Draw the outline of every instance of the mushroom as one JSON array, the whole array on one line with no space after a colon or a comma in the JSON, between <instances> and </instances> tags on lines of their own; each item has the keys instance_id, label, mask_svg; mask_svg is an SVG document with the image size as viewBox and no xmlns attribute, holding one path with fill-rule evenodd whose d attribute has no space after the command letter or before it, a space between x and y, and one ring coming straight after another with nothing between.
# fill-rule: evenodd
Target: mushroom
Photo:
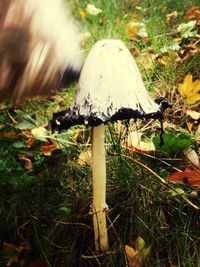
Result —
<instances>
[{"instance_id":1,"label":"mushroom","mask_svg":"<svg viewBox=\"0 0 200 267\"><path fill-rule=\"evenodd\" d=\"M162 119L163 110L169 106L166 101L162 100L158 103L154 102L147 93L137 66L131 54L122 41L118 40L105 39L97 42L88 55L83 65L74 100L70 108L66 111L54 114L52 122L52 129L60 131L68 128L74 125L81 124L93 127L92 142L92 160L93 182L93 216L94 230L95 248L97 252L102 251L107 251L109 247L107 232L106 219L107 204L106 203L106 166L104 140L105 138L105 124L112 121L135 118L147 119L151 118L158 119Z\"/></svg>"}]
</instances>

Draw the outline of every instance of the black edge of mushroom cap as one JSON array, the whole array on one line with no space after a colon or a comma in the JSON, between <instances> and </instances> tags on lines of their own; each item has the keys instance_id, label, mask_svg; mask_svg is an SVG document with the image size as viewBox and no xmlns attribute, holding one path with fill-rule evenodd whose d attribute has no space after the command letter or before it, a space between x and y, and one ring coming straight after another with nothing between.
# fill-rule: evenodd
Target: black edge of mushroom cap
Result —
<instances>
[{"instance_id":1,"label":"black edge of mushroom cap","mask_svg":"<svg viewBox=\"0 0 200 267\"><path fill-rule=\"evenodd\" d=\"M99 41L96 43L86 58L81 73L76 94L73 102L69 109L58 113L54 113L52 121L51 120L52 129L60 131L75 125L97 126L103 123L105 124L111 121L130 119L150 119L150 118L162 120L163 112L166 108L170 107L170 103L166 100L161 98L156 101L153 101L146 91L138 68L131 54L124 44L119 40L112 40L108 39Z\"/></svg>"}]
</instances>

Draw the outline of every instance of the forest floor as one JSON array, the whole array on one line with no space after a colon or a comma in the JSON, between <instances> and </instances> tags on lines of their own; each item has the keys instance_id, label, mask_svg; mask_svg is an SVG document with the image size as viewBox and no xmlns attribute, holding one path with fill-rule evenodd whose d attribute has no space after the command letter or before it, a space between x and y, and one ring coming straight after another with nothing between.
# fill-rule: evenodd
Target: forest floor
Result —
<instances>
[{"instance_id":1,"label":"forest floor","mask_svg":"<svg viewBox=\"0 0 200 267\"><path fill-rule=\"evenodd\" d=\"M172 103L172 107L165 112L163 121L164 129L164 145L160 146L160 123L156 121L133 121L110 124L106 125L107 177L107 202L109 209L107 213L108 231L110 248L107 253L95 254L91 209L92 199L91 143L91 127L80 126L74 127L61 133L53 133L47 126L54 112L64 110L71 104L77 85L71 86L67 92L62 92L48 99L39 98L25 102L19 109L9 110L4 109L0 113L0 239L0 266L23 267L86 267L93 266L126 267L157 266L164 267L200 267L200 166L199 162L200 146L200 7L199 1L125 0L95 0L91 6L86 0L71 1L73 14L80 25L83 51L85 57L96 41L106 38L122 39L134 57L140 70L146 88L153 99L164 97Z\"/></svg>"}]
</instances>

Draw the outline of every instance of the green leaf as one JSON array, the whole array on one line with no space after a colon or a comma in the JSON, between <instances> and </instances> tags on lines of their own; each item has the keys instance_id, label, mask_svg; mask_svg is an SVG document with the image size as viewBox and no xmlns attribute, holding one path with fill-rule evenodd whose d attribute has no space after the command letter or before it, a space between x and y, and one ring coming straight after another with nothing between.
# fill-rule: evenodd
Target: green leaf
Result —
<instances>
[{"instance_id":1,"label":"green leaf","mask_svg":"<svg viewBox=\"0 0 200 267\"><path fill-rule=\"evenodd\" d=\"M175 191L171 189L168 190L169 193L173 196L182 195L180 194L185 194L185 191L181 188L176 188L176 191Z\"/></svg>"},{"instance_id":2,"label":"green leaf","mask_svg":"<svg viewBox=\"0 0 200 267\"><path fill-rule=\"evenodd\" d=\"M185 131L183 131L177 134L173 133L164 133L163 135L164 145L160 146L160 136L158 135L153 137L152 140L156 149L167 153L171 155L176 155L180 153L183 149L187 148L194 143L195 139L195 137L187 132Z\"/></svg>"},{"instance_id":3,"label":"green leaf","mask_svg":"<svg viewBox=\"0 0 200 267\"><path fill-rule=\"evenodd\" d=\"M68 207L62 206L64 207L60 207L59 210L67 214L71 213L70 212L70 209Z\"/></svg>"},{"instance_id":4,"label":"green leaf","mask_svg":"<svg viewBox=\"0 0 200 267\"><path fill-rule=\"evenodd\" d=\"M25 146L23 141L18 141L14 143L13 146L14 147L17 149L24 148Z\"/></svg>"},{"instance_id":5,"label":"green leaf","mask_svg":"<svg viewBox=\"0 0 200 267\"><path fill-rule=\"evenodd\" d=\"M20 122L15 125L15 128L22 130L32 129L36 127L37 127L35 120L28 114L20 110L17 110L16 112L17 116L17 120Z\"/></svg>"},{"instance_id":6,"label":"green leaf","mask_svg":"<svg viewBox=\"0 0 200 267\"><path fill-rule=\"evenodd\" d=\"M144 249L145 245L145 242L143 238L139 236L138 236L136 240L135 245L136 250L142 251L140 250Z\"/></svg>"},{"instance_id":7,"label":"green leaf","mask_svg":"<svg viewBox=\"0 0 200 267\"><path fill-rule=\"evenodd\" d=\"M34 123L34 121L30 115L21 110L17 110L16 112L17 116L17 119L20 120L26 120L32 123Z\"/></svg>"},{"instance_id":8,"label":"green leaf","mask_svg":"<svg viewBox=\"0 0 200 267\"><path fill-rule=\"evenodd\" d=\"M183 23L179 25L178 30L183 38L195 37L197 36L197 32L198 31L194 30L196 24L196 20L192 20L192 21L187 22L189 23Z\"/></svg>"},{"instance_id":9,"label":"green leaf","mask_svg":"<svg viewBox=\"0 0 200 267\"><path fill-rule=\"evenodd\" d=\"M32 129L36 127L36 125L28 121L25 120L15 125L15 129L16 128L20 130L23 130Z\"/></svg>"},{"instance_id":10,"label":"green leaf","mask_svg":"<svg viewBox=\"0 0 200 267\"><path fill-rule=\"evenodd\" d=\"M151 251L151 246L147 246L149 247L146 247L141 251L142 255L143 260L144 259L148 256L149 256L149 255Z\"/></svg>"},{"instance_id":11,"label":"green leaf","mask_svg":"<svg viewBox=\"0 0 200 267\"><path fill-rule=\"evenodd\" d=\"M35 139L42 141L47 141L47 137L49 136L48 130L46 128L42 127L37 127L39 128L35 128L31 130L31 132Z\"/></svg>"},{"instance_id":12,"label":"green leaf","mask_svg":"<svg viewBox=\"0 0 200 267\"><path fill-rule=\"evenodd\" d=\"M160 49L161 53L164 53L170 51L168 50L177 51L180 49L180 45L178 44L181 42L173 42L173 43L167 46L165 46Z\"/></svg>"}]
</instances>

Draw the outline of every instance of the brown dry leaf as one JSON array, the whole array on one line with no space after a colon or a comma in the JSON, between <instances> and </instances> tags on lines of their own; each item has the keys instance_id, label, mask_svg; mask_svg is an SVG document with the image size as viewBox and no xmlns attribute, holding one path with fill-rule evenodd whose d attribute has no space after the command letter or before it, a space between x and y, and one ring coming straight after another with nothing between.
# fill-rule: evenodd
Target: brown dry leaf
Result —
<instances>
[{"instance_id":1,"label":"brown dry leaf","mask_svg":"<svg viewBox=\"0 0 200 267\"><path fill-rule=\"evenodd\" d=\"M145 142L141 140L142 134L136 131L135 132L131 131L133 132L130 132L126 141L125 142L125 146L127 146L132 150L142 154L147 153L151 153L155 151L155 147L152 141L145 141Z\"/></svg>"},{"instance_id":2,"label":"brown dry leaf","mask_svg":"<svg viewBox=\"0 0 200 267\"><path fill-rule=\"evenodd\" d=\"M189 20L194 19L197 21L197 24L200 24L200 11L196 6L192 6L187 12L185 17L184 18L185 20Z\"/></svg>"},{"instance_id":3,"label":"brown dry leaf","mask_svg":"<svg viewBox=\"0 0 200 267\"><path fill-rule=\"evenodd\" d=\"M125 251L128 262L128 266L131 267L142 267L142 257L139 251L138 251L131 247L127 245L125 245Z\"/></svg>"},{"instance_id":4,"label":"brown dry leaf","mask_svg":"<svg viewBox=\"0 0 200 267\"><path fill-rule=\"evenodd\" d=\"M157 57L157 55L152 52L151 52L147 50L145 52L144 50L141 54L141 56L139 60L140 63L145 66L146 69L149 69L153 68L155 60Z\"/></svg>"},{"instance_id":5,"label":"brown dry leaf","mask_svg":"<svg viewBox=\"0 0 200 267\"><path fill-rule=\"evenodd\" d=\"M51 156L52 150L56 148L56 145L53 143L51 143L47 145L42 145L40 148L41 153L46 156Z\"/></svg>"},{"instance_id":6,"label":"brown dry leaf","mask_svg":"<svg viewBox=\"0 0 200 267\"><path fill-rule=\"evenodd\" d=\"M5 253L9 255L8 260L6 264L6 266L9 266L7 267L14 265L12 264L17 264L19 261L20 256L24 249L24 247L20 245L18 246L16 246L12 244L5 242L4 241L3 246Z\"/></svg>"},{"instance_id":7,"label":"brown dry leaf","mask_svg":"<svg viewBox=\"0 0 200 267\"><path fill-rule=\"evenodd\" d=\"M167 24L171 23L172 21L178 17L178 12L176 11L174 11L166 15L166 20Z\"/></svg>"},{"instance_id":8,"label":"brown dry leaf","mask_svg":"<svg viewBox=\"0 0 200 267\"><path fill-rule=\"evenodd\" d=\"M24 153L26 154L22 154L18 155L18 157L23 163L24 168L28 170L32 170L33 168L33 164L30 158L34 157L33 156L33 154L29 153Z\"/></svg>"},{"instance_id":9,"label":"brown dry leaf","mask_svg":"<svg viewBox=\"0 0 200 267\"><path fill-rule=\"evenodd\" d=\"M182 61L186 61L193 57L200 51L199 47L196 46L196 44L191 44L183 46L182 47L179 51L181 58Z\"/></svg>"},{"instance_id":10,"label":"brown dry leaf","mask_svg":"<svg viewBox=\"0 0 200 267\"><path fill-rule=\"evenodd\" d=\"M178 53L174 51L173 51L170 50L166 52L162 55L157 58L158 63L161 65L166 66L173 62L176 64L181 61L181 59Z\"/></svg>"},{"instance_id":11,"label":"brown dry leaf","mask_svg":"<svg viewBox=\"0 0 200 267\"><path fill-rule=\"evenodd\" d=\"M48 265L46 261L39 259L37 260L36 260L28 264L26 267L48 267Z\"/></svg>"},{"instance_id":12,"label":"brown dry leaf","mask_svg":"<svg viewBox=\"0 0 200 267\"><path fill-rule=\"evenodd\" d=\"M28 170L32 170L33 168L33 162L32 164L31 160L27 161L26 161L24 165L24 168Z\"/></svg>"},{"instance_id":13,"label":"brown dry leaf","mask_svg":"<svg viewBox=\"0 0 200 267\"><path fill-rule=\"evenodd\" d=\"M1 136L8 139L13 139L19 137L19 134L14 131L4 131L0 133Z\"/></svg>"},{"instance_id":14,"label":"brown dry leaf","mask_svg":"<svg viewBox=\"0 0 200 267\"><path fill-rule=\"evenodd\" d=\"M137 48L135 47L133 47L129 49L131 53L134 58L137 58L139 54Z\"/></svg>"},{"instance_id":15,"label":"brown dry leaf","mask_svg":"<svg viewBox=\"0 0 200 267\"><path fill-rule=\"evenodd\" d=\"M170 182L177 183L179 184L180 183L186 184L190 186L195 188L200 189L200 170L196 170L186 169L184 171L180 172L175 172L169 175L167 178Z\"/></svg>"}]
</instances>

